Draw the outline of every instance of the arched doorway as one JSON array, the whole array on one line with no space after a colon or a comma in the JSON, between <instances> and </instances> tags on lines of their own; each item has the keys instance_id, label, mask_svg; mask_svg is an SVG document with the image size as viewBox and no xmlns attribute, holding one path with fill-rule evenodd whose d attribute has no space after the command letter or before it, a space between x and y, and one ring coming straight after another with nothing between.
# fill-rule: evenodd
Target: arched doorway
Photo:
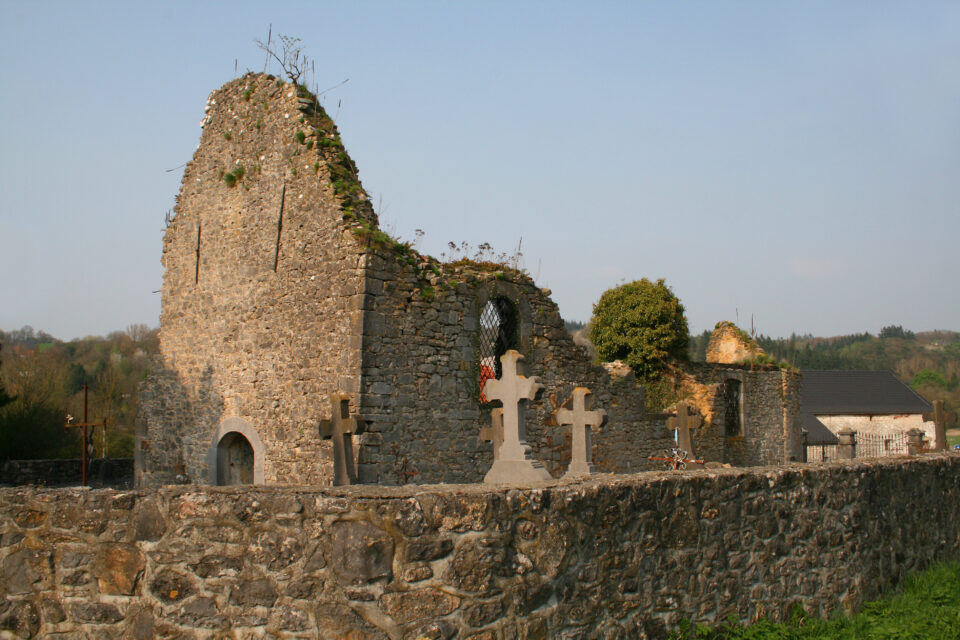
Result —
<instances>
[{"instance_id":1,"label":"arched doorway","mask_svg":"<svg viewBox=\"0 0 960 640\"><path fill-rule=\"evenodd\" d=\"M234 431L226 434L217 445L217 473L216 484L220 486L250 484L254 483L254 450L249 441L241 434Z\"/></svg>"},{"instance_id":2,"label":"arched doorway","mask_svg":"<svg viewBox=\"0 0 960 640\"><path fill-rule=\"evenodd\" d=\"M256 484L261 486L265 481L264 474L265 448L256 430L250 422L236 416L225 419L213 433L207 455L209 482L216 485Z\"/></svg>"}]
</instances>

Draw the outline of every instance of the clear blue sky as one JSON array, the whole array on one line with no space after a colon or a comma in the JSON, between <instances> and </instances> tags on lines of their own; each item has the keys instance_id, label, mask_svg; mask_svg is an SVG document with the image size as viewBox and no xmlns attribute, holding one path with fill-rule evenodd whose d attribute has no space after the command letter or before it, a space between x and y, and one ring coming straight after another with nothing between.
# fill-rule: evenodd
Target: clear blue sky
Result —
<instances>
[{"instance_id":1,"label":"clear blue sky","mask_svg":"<svg viewBox=\"0 0 960 640\"><path fill-rule=\"evenodd\" d=\"M0 2L0 329L30 325L65 339L158 322L162 222L178 191L182 168L197 145L207 93L247 70L263 70L264 56L252 41L272 33L299 36L317 71L308 81L322 88L351 80L325 97L387 230L408 240L424 229L420 251L439 256L449 241L486 242L510 252L521 239L526 269L554 294L564 318L586 320L602 291L625 280L664 277L683 302L694 333L726 318L769 335L852 333L898 323L911 330L960 329L960 2L284 2Z\"/></svg>"}]
</instances>

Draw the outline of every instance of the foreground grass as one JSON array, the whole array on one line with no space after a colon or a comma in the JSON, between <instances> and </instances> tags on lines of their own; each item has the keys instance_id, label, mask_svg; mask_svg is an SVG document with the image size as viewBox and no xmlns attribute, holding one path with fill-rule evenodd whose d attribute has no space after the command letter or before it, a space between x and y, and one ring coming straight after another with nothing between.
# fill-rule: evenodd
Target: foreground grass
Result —
<instances>
[{"instance_id":1,"label":"foreground grass","mask_svg":"<svg viewBox=\"0 0 960 640\"><path fill-rule=\"evenodd\" d=\"M670 637L677 640L865 640L882 639L915 640L960 640L960 562L938 567L908 577L902 593L886 599L865 604L860 613L852 617L838 617L830 620L808 619L797 613L789 623L776 624L763 620L746 627L731 621L716 628L684 626Z\"/></svg>"}]
</instances>

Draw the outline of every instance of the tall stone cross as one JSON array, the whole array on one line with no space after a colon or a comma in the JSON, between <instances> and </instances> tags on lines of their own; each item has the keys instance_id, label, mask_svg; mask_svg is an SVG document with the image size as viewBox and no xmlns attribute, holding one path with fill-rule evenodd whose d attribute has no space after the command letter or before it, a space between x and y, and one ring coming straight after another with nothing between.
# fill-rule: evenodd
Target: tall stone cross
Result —
<instances>
[{"instance_id":1,"label":"tall stone cross","mask_svg":"<svg viewBox=\"0 0 960 640\"><path fill-rule=\"evenodd\" d=\"M334 469L333 486L340 486L349 485L357 481L353 460L352 441L352 433L362 433L364 426L362 421L350 416L349 409L349 396L345 394L335 393L330 395L331 407L331 419L321 421L319 427L320 438L332 440Z\"/></svg>"},{"instance_id":2,"label":"tall stone cross","mask_svg":"<svg viewBox=\"0 0 960 640\"><path fill-rule=\"evenodd\" d=\"M503 408L494 408L491 412L491 425L481 428L479 439L480 442L491 442L493 449L493 458L495 462L499 458L500 448L503 442L504 427L503 424Z\"/></svg>"},{"instance_id":3,"label":"tall stone cross","mask_svg":"<svg viewBox=\"0 0 960 640\"><path fill-rule=\"evenodd\" d=\"M935 450L947 450L946 434L947 430L957 421L957 412L946 412L944 409L944 400L935 400L933 403L934 411L930 413L924 413L922 417L923 421L933 421L935 424L936 441Z\"/></svg>"},{"instance_id":4,"label":"tall stone cross","mask_svg":"<svg viewBox=\"0 0 960 640\"><path fill-rule=\"evenodd\" d=\"M591 427L600 427L606 419L606 413L603 409L591 411L587 410L588 398L591 394L590 389L583 387L576 387L572 392L572 409L561 408L556 413L556 418L559 425L571 425L571 462L563 478L570 479L589 475L594 472L592 461L592 446Z\"/></svg>"},{"instance_id":5,"label":"tall stone cross","mask_svg":"<svg viewBox=\"0 0 960 640\"><path fill-rule=\"evenodd\" d=\"M492 484L542 482L552 480L552 476L546 470L541 463L533 458L531 448L526 441L525 410L526 402L534 399L543 386L536 377L526 377L517 373L517 364L524 357L515 350L509 350L501 356L502 378L487 380L484 391L488 400L497 400L502 403L503 415L503 441L499 449L499 454L484 479L485 483Z\"/></svg>"},{"instance_id":6,"label":"tall stone cross","mask_svg":"<svg viewBox=\"0 0 960 640\"><path fill-rule=\"evenodd\" d=\"M701 426L703 420L701 416L695 412L690 411L691 407L684 401L679 403L677 407L677 416L668 418L667 423L668 428L677 432L678 449L690 456L694 454L690 430Z\"/></svg>"}]
</instances>

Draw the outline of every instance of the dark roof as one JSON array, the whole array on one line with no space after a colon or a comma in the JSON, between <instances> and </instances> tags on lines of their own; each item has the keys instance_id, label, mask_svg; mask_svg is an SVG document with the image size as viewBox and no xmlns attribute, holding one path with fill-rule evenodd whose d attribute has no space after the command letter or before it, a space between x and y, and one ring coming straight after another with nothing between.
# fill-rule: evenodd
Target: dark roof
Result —
<instances>
[{"instance_id":1,"label":"dark roof","mask_svg":"<svg viewBox=\"0 0 960 640\"><path fill-rule=\"evenodd\" d=\"M932 411L932 406L889 371L807 370L802 371L801 413L816 415L861 415L916 414Z\"/></svg>"},{"instance_id":2,"label":"dark roof","mask_svg":"<svg viewBox=\"0 0 960 640\"><path fill-rule=\"evenodd\" d=\"M801 428L808 433L806 441L808 445L835 445L839 444L839 439L818 419L814 415L807 413L801 414Z\"/></svg>"}]
</instances>

